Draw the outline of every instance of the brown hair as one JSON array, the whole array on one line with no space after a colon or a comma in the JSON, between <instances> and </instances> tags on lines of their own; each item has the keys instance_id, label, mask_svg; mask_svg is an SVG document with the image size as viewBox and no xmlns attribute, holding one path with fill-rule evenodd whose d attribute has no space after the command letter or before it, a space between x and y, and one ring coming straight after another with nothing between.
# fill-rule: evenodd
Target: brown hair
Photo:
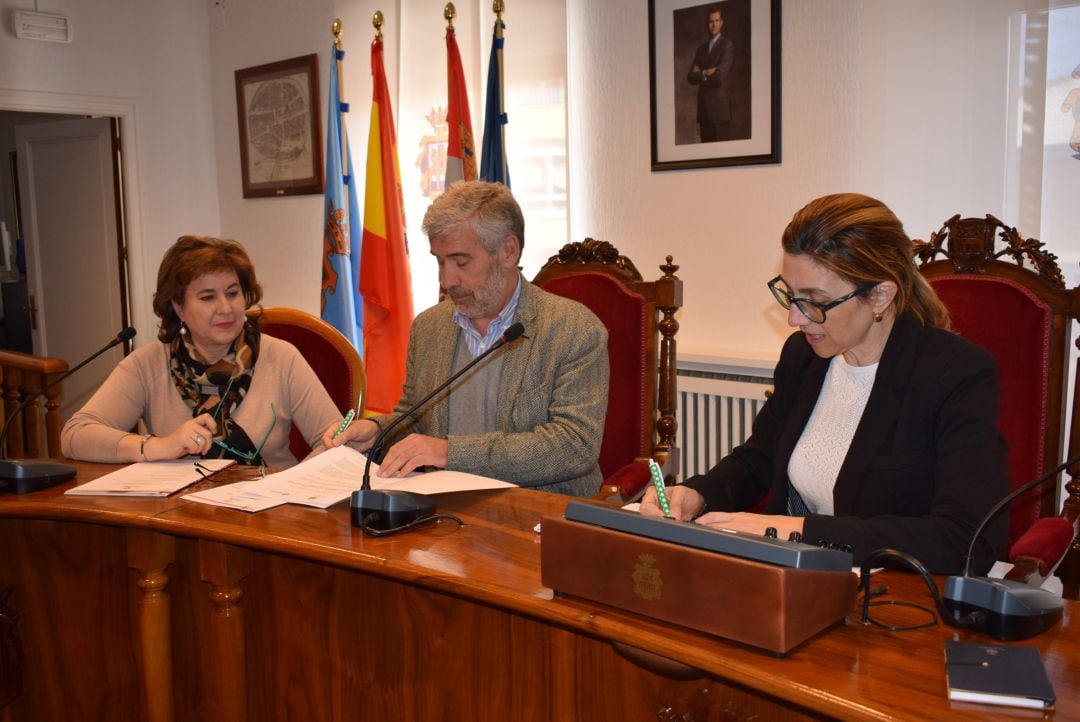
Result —
<instances>
[{"instance_id":1,"label":"brown hair","mask_svg":"<svg viewBox=\"0 0 1080 722\"><path fill-rule=\"evenodd\" d=\"M869 287L885 281L893 281L898 289L892 303L897 315L909 309L924 325L949 329L949 318L947 309L914 264L912 243L895 214L879 200L860 194L845 193L825 196L812 201L795 214L783 233L782 246L785 252L792 255L805 255L858 287Z\"/></svg>"},{"instance_id":2,"label":"brown hair","mask_svg":"<svg viewBox=\"0 0 1080 722\"><path fill-rule=\"evenodd\" d=\"M181 236L166 252L159 267L156 289L153 300L153 310L161 319L158 339L165 343L170 343L179 335L181 324L172 303L182 304L187 285L205 274L223 271L235 271L245 299L245 308L250 308L262 299L262 291L251 261L243 247L235 241L202 236Z\"/></svg>"}]
</instances>

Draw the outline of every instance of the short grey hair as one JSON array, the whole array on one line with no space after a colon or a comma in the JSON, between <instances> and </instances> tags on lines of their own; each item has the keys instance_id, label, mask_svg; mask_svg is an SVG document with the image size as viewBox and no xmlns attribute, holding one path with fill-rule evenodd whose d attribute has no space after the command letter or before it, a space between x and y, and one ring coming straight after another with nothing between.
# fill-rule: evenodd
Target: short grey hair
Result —
<instances>
[{"instance_id":1,"label":"short grey hair","mask_svg":"<svg viewBox=\"0 0 1080 722\"><path fill-rule=\"evenodd\" d=\"M424 217L422 229L430 240L446 236L464 223L470 222L486 251L494 254L508 235L515 235L519 242L519 253L524 248L524 219L520 207L504 184L481 181L460 181L453 184L431 204Z\"/></svg>"}]
</instances>

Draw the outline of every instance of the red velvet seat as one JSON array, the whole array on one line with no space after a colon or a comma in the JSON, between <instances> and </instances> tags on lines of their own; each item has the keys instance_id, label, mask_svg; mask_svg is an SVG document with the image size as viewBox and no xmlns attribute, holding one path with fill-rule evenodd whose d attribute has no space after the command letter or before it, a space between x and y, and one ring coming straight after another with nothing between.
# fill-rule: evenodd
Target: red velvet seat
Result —
<instances>
[{"instance_id":1,"label":"red velvet seat","mask_svg":"<svg viewBox=\"0 0 1080 722\"><path fill-rule=\"evenodd\" d=\"M682 282L673 274L679 267L671 264L671 256L660 268L664 273L657 281L646 282L631 262L609 243L588 238L584 242L567 244L543 266L533 282L548 291L581 302L596 314L608 330L610 377L608 408L599 462L605 481L601 496L619 495L628 502L640 495L649 479L646 461L653 457L670 477L676 473L675 432L675 336L678 326L673 316L682 303Z\"/></svg>"},{"instance_id":2,"label":"red velvet seat","mask_svg":"<svg viewBox=\"0 0 1080 722\"><path fill-rule=\"evenodd\" d=\"M915 254L921 270L949 309L953 329L991 351L998 363L1001 388L1001 429L1009 444L1009 470L1011 489L1034 479L1080 451L1080 430L1073 428L1067 454L1064 439L1071 331L1080 313L1080 288L1067 289L1055 257L1036 239L1023 239L1015 229L1006 226L993 216L961 219L957 214L926 242L915 241ZM1056 484L1051 483L1018 499L1010 509L1009 548L1013 546L1039 518L1057 516ZM1080 512L1080 486L1075 468L1069 468L1072 503Z\"/></svg>"},{"instance_id":3,"label":"red velvet seat","mask_svg":"<svg viewBox=\"0 0 1080 722\"><path fill-rule=\"evenodd\" d=\"M324 321L306 312L291 308L267 307L249 312L258 317L262 333L293 343L310 365L343 415L351 408L362 410L366 389L366 380L363 363L357 351L339 331ZM290 434L290 449L297 460L302 460L312 450L295 426Z\"/></svg>"}]
</instances>

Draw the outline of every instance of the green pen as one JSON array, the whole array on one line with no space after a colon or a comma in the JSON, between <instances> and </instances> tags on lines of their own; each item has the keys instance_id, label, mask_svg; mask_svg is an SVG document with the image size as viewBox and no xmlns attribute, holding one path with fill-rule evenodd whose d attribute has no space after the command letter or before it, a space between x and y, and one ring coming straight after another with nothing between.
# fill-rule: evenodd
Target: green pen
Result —
<instances>
[{"instance_id":1,"label":"green pen","mask_svg":"<svg viewBox=\"0 0 1080 722\"><path fill-rule=\"evenodd\" d=\"M335 438L346 430L353 420L355 416L355 410L351 408L348 412L332 438Z\"/></svg>"},{"instance_id":2,"label":"green pen","mask_svg":"<svg viewBox=\"0 0 1080 722\"><path fill-rule=\"evenodd\" d=\"M654 459L649 459L648 463L652 482L656 491L659 505L665 516L670 518L670 506L666 495L664 482L661 470L659 466Z\"/></svg>"}]
</instances>

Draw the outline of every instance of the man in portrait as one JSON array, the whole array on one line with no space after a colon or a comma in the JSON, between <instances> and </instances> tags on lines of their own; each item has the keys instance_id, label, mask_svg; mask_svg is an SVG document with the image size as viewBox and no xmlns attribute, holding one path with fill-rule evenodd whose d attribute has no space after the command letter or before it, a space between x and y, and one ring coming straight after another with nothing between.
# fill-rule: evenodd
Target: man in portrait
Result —
<instances>
[{"instance_id":1,"label":"man in portrait","mask_svg":"<svg viewBox=\"0 0 1080 722\"><path fill-rule=\"evenodd\" d=\"M724 22L720 4L708 7L707 22L708 40L697 48L691 68L687 75L687 82L698 87L697 116L701 143L730 140L731 136L731 103L728 78L734 61L734 42L722 34Z\"/></svg>"}]
</instances>

